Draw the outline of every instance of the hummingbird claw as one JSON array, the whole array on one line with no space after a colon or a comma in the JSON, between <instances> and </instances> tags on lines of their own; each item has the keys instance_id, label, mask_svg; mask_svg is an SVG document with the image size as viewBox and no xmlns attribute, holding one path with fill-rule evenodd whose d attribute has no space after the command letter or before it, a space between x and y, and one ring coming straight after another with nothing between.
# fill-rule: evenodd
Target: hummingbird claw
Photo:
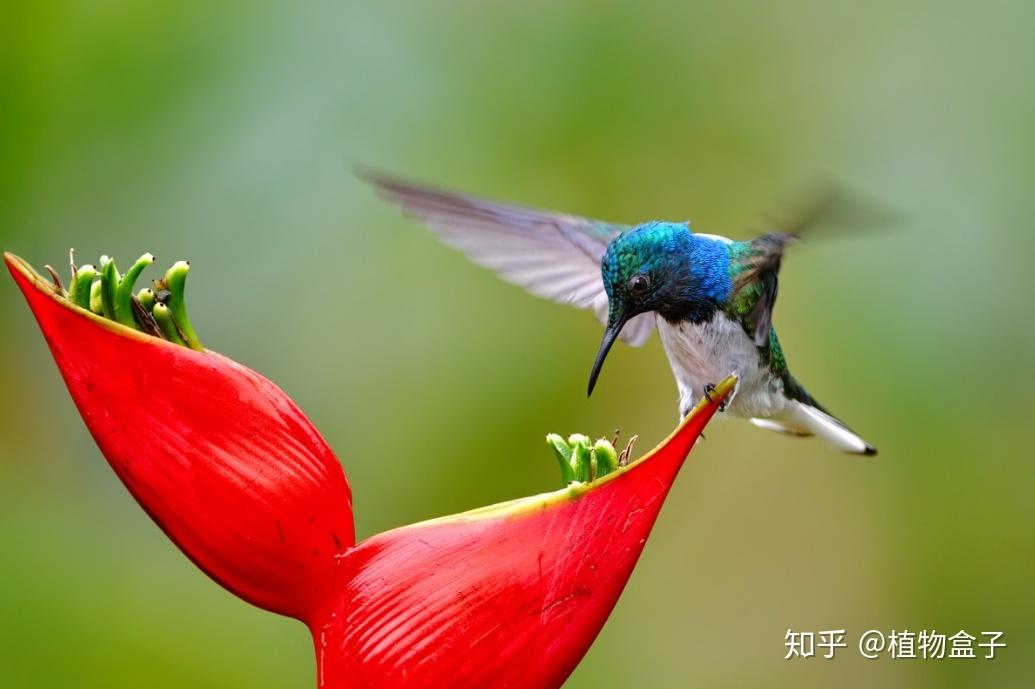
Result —
<instances>
[{"instance_id":1,"label":"hummingbird claw","mask_svg":"<svg viewBox=\"0 0 1035 689\"><path fill-rule=\"evenodd\" d=\"M716 384L709 383L704 385L704 395L708 400L709 402L714 401L713 393L716 391ZM728 398L720 404L718 411L721 412L725 412L727 406Z\"/></svg>"}]
</instances>

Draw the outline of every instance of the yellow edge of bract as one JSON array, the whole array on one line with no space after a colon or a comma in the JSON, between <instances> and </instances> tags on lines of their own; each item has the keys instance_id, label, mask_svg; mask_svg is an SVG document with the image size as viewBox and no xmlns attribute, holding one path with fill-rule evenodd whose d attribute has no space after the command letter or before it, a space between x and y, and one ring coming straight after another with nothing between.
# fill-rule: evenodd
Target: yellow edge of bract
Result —
<instances>
[{"instance_id":1,"label":"yellow edge of bract","mask_svg":"<svg viewBox=\"0 0 1035 689\"><path fill-rule=\"evenodd\" d=\"M97 324L121 335L136 338L144 342L165 345L193 351L160 338L152 336L94 313L75 304L68 299L56 294L54 285L36 271L30 264L20 257L9 252L4 252L5 261L14 267L34 284L37 289L53 299L65 308L91 319Z\"/></svg>"},{"instance_id":2,"label":"yellow edge of bract","mask_svg":"<svg viewBox=\"0 0 1035 689\"><path fill-rule=\"evenodd\" d=\"M445 523L509 516L537 510L545 509L551 505L567 500L578 498L586 493L615 479L648 460L670 441L689 423L710 404L709 400L703 398L675 430L648 453L611 473L604 477L588 483L574 483L558 490L515 499L478 508L455 514L430 519L405 526L399 529L417 528ZM731 374L717 385L712 393L716 402L721 403L733 390L737 383L737 377Z\"/></svg>"}]
</instances>

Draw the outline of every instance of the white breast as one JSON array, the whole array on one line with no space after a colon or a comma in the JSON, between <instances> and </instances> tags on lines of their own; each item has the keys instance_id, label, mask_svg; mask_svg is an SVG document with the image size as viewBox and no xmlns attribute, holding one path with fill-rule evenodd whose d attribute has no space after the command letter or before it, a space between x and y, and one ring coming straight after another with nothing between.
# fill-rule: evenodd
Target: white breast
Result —
<instances>
[{"instance_id":1,"label":"white breast","mask_svg":"<svg viewBox=\"0 0 1035 689\"><path fill-rule=\"evenodd\" d=\"M735 396L728 406L729 412L742 417L768 417L782 410L787 402L782 393L782 382L761 366L758 350L741 325L720 311L708 323L697 325L686 322L674 325L658 317L659 334L679 388L681 415L691 408L701 398L705 385L718 383L732 372L740 378Z\"/></svg>"}]
</instances>

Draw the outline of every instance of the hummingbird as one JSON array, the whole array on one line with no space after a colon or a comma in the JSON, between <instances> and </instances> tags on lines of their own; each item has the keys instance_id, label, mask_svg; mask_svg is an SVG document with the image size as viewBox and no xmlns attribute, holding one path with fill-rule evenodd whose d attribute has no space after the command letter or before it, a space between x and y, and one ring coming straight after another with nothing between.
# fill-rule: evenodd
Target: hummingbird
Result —
<instances>
[{"instance_id":1,"label":"hummingbird","mask_svg":"<svg viewBox=\"0 0 1035 689\"><path fill-rule=\"evenodd\" d=\"M736 373L739 382L721 411L749 420L754 426L795 436L817 436L842 452L873 456L877 450L821 405L791 374L772 321L778 286L778 274L785 249L834 205L830 194L781 228L744 242L693 231L690 223L654 220L630 226L499 202L433 188L365 171L361 172L382 196L425 224L445 243L463 252L472 262L495 271L499 276L537 296L592 311L604 325L604 335L590 372L587 392L591 395L606 358L617 338L640 347L656 328L678 386L680 416L685 417L727 374Z\"/></svg>"}]
</instances>

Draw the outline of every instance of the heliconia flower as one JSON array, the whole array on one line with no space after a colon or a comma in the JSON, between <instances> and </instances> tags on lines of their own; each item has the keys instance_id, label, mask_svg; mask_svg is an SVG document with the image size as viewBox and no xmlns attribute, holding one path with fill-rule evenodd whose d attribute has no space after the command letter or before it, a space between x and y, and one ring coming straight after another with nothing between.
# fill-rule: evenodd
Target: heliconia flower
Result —
<instances>
[{"instance_id":1,"label":"heliconia flower","mask_svg":"<svg viewBox=\"0 0 1035 689\"><path fill-rule=\"evenodd\" d=\"M260 607L295 617L307 617L328 594L335 581L335 558L355 544L350 491L341 466L315 428L282 391L264 377L214 352L196 351L141 332L72 304L21 260L8 254L5 260L35 316L82 417L108 462L136 499L166 533L199 567L228 589Z\"/></svg>"},{"instance_id":2,"label":"heliconia flower","mask_svg":"<svg viewBox=\"0 0 1035 689\"><path fill-rule=\"evenodd\" d=\"M721 382L664 442L641 459L625 463L604 440L592 446L585 436L551 437L567 485L559 490L395 529L355 544L349 487L339 463L316 430L281 390L253 371L200 346L186 316L181 279L177 311L155 314L166 295L130 294L114 267L79 272L68 292L38 276L23 260L5 253L6 263L32 309L83 419L109 463L140 504L189 557L224 587L258 606L303 620L313 633L321 689L393 689L507 687L514 689L547 689L560 687L596 638L630 576L676 474L708 421L734 388L733 378ZM147 316L166 319L172 327L151 328ZM89 298L98 290L109 292L98 301Z\"/></svg>"}]
</instances>

